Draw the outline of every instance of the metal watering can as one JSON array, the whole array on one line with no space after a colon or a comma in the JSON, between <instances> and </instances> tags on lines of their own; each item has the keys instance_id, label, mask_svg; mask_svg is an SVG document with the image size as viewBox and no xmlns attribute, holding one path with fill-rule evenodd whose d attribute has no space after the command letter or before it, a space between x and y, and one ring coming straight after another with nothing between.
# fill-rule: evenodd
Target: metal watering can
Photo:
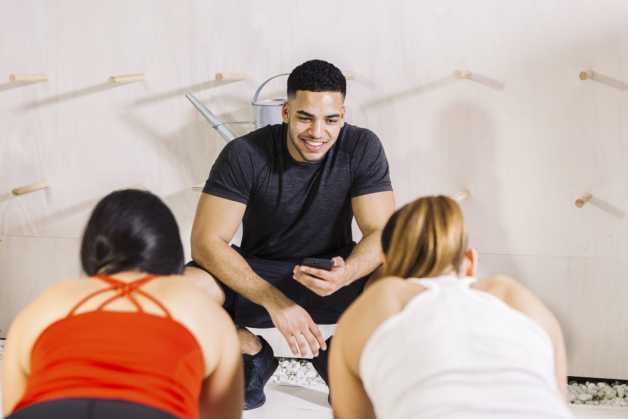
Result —
<instances>
[{"instance_id":1,"label":"metal watering can","mask_svg":"<svg viewBox=\"0 0 628 419\"><path fill-rule=\"evenodd\" d=\"M270 124L277 124L282 122L282 107L286 99L282 98L259 100L259 96L267 83L276 78L289 75L289 73L282 73L273 76L264 81L257 89L252 99L251 103L255 110L255 119L254 123L256 128L260 128ZM195 107L201 114L223 138L227 143L237 137L226 125L234 123L232 122L223 122L189 91L185 96ZM234 122L236 123L252 123L250 122Z\"/></svg>"}]
</instances>

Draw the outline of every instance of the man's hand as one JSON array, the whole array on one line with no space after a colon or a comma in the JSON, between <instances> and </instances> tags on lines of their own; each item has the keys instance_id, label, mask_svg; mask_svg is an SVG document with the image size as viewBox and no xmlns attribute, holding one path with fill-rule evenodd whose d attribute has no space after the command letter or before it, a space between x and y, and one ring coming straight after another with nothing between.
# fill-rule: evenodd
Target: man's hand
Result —
<instances>
[{"instance_id":1,"label":"man's hand","mask_svg":"<svg viewBox=\"0 0 628 419\"><path fill-rule=\"evenodd\" d=\"M275 326L285 338L292 352L296 356L306 356L309 351L314 357L318 355L319 349L328 350L322 334L319 329L305 309L298 305L287 297L283 296L281 298L265 306L270 315L272 321Z\"/></svg>"},{"instance_id":2,"label":"man's hand","mask_svg":"<svg viewBox=\"0 0 628 419\"><path fill-rule=\"evenodd\" d=\"M351 280L350 273L344 260L342 257L335 257L331 260L335 263L330 271L299 265L295 266L293 273L293 278L300 283L318 295L323 297L331 295L339 289L350 283Z\"/></svg>"}]
</instances>

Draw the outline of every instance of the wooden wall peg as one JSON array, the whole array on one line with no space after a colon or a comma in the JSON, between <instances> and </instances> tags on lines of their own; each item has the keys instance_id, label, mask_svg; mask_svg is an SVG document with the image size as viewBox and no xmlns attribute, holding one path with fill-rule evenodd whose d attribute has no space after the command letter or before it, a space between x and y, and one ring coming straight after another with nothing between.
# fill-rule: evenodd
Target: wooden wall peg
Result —
<instances>
[{"instance_id":1,"label":"wooden wall peg","mask_svg":"<svg viewBox=\"0 0 628 419\"><path fill-rule=\"evenodd\" d=\"M470 198L471 195L469 190L467 189L465 189L453 195L453 199L460 203Z\"/></svg>"},{"instance_id":2,"label":"wooden wall peg","mask_svg":"<svg viewBox=\"0 0 628 419\"><path fill-rule=\"evenodd\" d=\"M136 82L143 81L144 79L144 74L140 73L136 73L138 74L117 75L111 76L109 80L113 83L117 83L118 84Z\"/></svg>"},{"instance_id":3,"label":"wooden wall peg","mask_svg":"<svg viewBox=\"0 0 628 419\"><path fill-rule=\"evenodd\" d=\"M472 72L468 70L460 69L454 71L454 77L458 79L471 79L472 77Z\"/></svg>"},{"instance_id":4,"label":"wooden wall peg","mask_svg":"<svg viewBox=\"0 0 628 419\"><path fill-rule=\"evenodd\" d=\"M578 198L575 202L575 206L578 208L582 208L583 206L589 202L590 202L593 197L591 193L587 193Z\"/></svg>"},{"instance_id":5,"label":"wooden wall peg","mask_svg":"<svg viewBox=\"0 0 628 419\"><path fill-rule=\"evenodd\" d=\"M12 194L16 196L18 196L27 194L44 189L48 188L49 186L47 182L43 181L39 182L37 182L29 185L18 187L12 190Z\"/></svg>"},{"instance_id":6,"label":"wooden wall peg","mask_svg":"<svg viewBox=\"0 0 628 419\"><path fill-rule=\"evenodd\" d=\"M48 81L47 75L43 74L9 74L9 82L31 83L42 82Z\"/></svg>"},{"instance_id":7,"label":"wooden wall peg","mask_svg":"<svg viewBox=\"0 0 628 419\"><path fill-rule=\"evenodd\" d=\"M579 74L580 81L581 80L585 81L583 80L593 79L594 77L594 72L591 70L587 70L585 71L581 71Z\"/></svg>"},{"instance_id":8,"label":"wooden wall peg","mask_svg":"<svg viewBox=\"0 0 628 419\"><path fill-rule=\"evenodd\" d=\"M244 80L247 78L246 74L242 73L224 72L217 72L215 75L215 80L220 81L237 81Z\"/></svg>"}]
</instances>

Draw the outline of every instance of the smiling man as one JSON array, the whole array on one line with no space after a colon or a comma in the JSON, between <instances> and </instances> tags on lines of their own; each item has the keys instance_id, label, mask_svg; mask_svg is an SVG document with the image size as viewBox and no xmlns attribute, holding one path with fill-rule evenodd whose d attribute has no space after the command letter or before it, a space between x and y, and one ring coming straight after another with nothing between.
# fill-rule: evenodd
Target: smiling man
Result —
<instances>
[{"instance_id":1,"label":"smiling man","mask_svg":"<svg viewBox=\"0 0 628 419\"><path fill-rule=\"evenodd\" d=\"M281 332L295 355L314 355L313 364L327 382L327 344L316 324L333 324L362 291L367 278L381 263L382 257L379 239L381 230L395 208L387 161L380 141L372 131L345 123L346 80L338 68L324 61L311 60L295 68L288 78L288 99L283 108L283 124L267 126L232 141L223 149L213 166L199 202L192 233L192 262L187 266L186 275L203 284L231 315L238 327L245 368L245 410L261 406L265 400L263 388L277 366L272 350L263 339L252 334L246 327L275 327ZM300 264L305 257L333 258L332 270L315 269ZM351 225L354 215L363 236L359 243L353 243ZM240 248L228 245L241 222L243 234Z\"/></svg>"}]
</instances>

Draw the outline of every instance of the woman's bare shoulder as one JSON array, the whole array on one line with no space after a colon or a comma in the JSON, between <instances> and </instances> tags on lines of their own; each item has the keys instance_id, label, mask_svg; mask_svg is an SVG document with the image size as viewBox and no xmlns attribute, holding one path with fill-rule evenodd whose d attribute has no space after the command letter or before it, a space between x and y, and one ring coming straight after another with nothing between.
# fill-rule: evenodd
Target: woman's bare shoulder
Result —
<instances>
[{"instance_id":1,"label":"woman's bare shoulder","mask_svg":"<svg viewBox=\"0 0 628 419\"><path fill-rule=\"evenodd\" d=\"M73 279L65 279L57 281L48 287L31 302L22 309L16 318L16 321L26 321L35 317L41 320L42 315L45 317L56 317L58 311L65 311L65 302L73 301L76 294L85 288L85 280Z\"/></svg>"},{"instance_id":2,"label":"woman's bare shoulder","mask_svg":"<svg viewBox=\"0 0 628 419\"><path fill-rule=\"evenodd\" d=\"M350 350L353 367L357 367L357 362L366 343L375 330L387 320L400 313L411 299L426 288L416 283L410 283L402 278L394 277L384 277L369 286L357 300L345 311L338 324L336 334L341 336L344 343Z\"/></svg>"},{"instance_id":3,"label":"woman's bare shoulder","mask_svg":"<svg viewBox=\"0 0 628 419\"><path fill-rule=\"evenodd\" d=\"M400 312L413 297L424 290L425 288L419 284L413 283L398 277L384 277L369 285L364 291L345 313L342 317L368 319L370 322L379 323Z\"/></svg>"},{"instance_id":4,"label":"woman's bare shoulder","mask_svg":"<svg viewBox=\"0 0 628 419\"><path fill-rule=\"evenodd\" d=\"M222 306L215 301L204 288L191 281L188 278L181 276L168 277L169 281L163 281L162 295L167 296L165 302L172 312L174 316L196 330L207 338L213 339L227 328L232 328L233 324L230 318Z\"/></svg>"},{"instance_id":5,"label":"woman's bare shoulder","mask_svg":"<svg viewBox=\"0 0 628 419\"><path fill-rule=\"evenodd\" d=\"M523 287L517 280L510 276L503 274L497 274L488 276L478 280L475 284L472 285L472 288L489 293L500 299L504 300L508 299L511 294L519 290Z\"/></svg>"},{"instance_id":6,"label":"woman's bare shoulder","mask_svg":"<svg viewBox=\"0 0 628 419\"><path fill-rule=\"evenodd\" d=\"M210 295L203 287L183 276L176 276L163 277L162 285L162 289L167 296L171 303L180 309L195 312L199 312L199 314L210 314L223 309Z\"/></svg>"},{"instance_id":7,"label":"woman's bare shoulder","mask_svg":"<svg viewBox=\"0 0 628 419\"><path fill-rule=\"evenodd\" d=\"M505 275L495 275L486 278L474 284L474 288L488 292L501 300L510 307L523 313L535 320L546 325L553 318L553 314L547 309L541 299L537 296L522 283L512 277Z\"/></svg>"}]
</instances>

